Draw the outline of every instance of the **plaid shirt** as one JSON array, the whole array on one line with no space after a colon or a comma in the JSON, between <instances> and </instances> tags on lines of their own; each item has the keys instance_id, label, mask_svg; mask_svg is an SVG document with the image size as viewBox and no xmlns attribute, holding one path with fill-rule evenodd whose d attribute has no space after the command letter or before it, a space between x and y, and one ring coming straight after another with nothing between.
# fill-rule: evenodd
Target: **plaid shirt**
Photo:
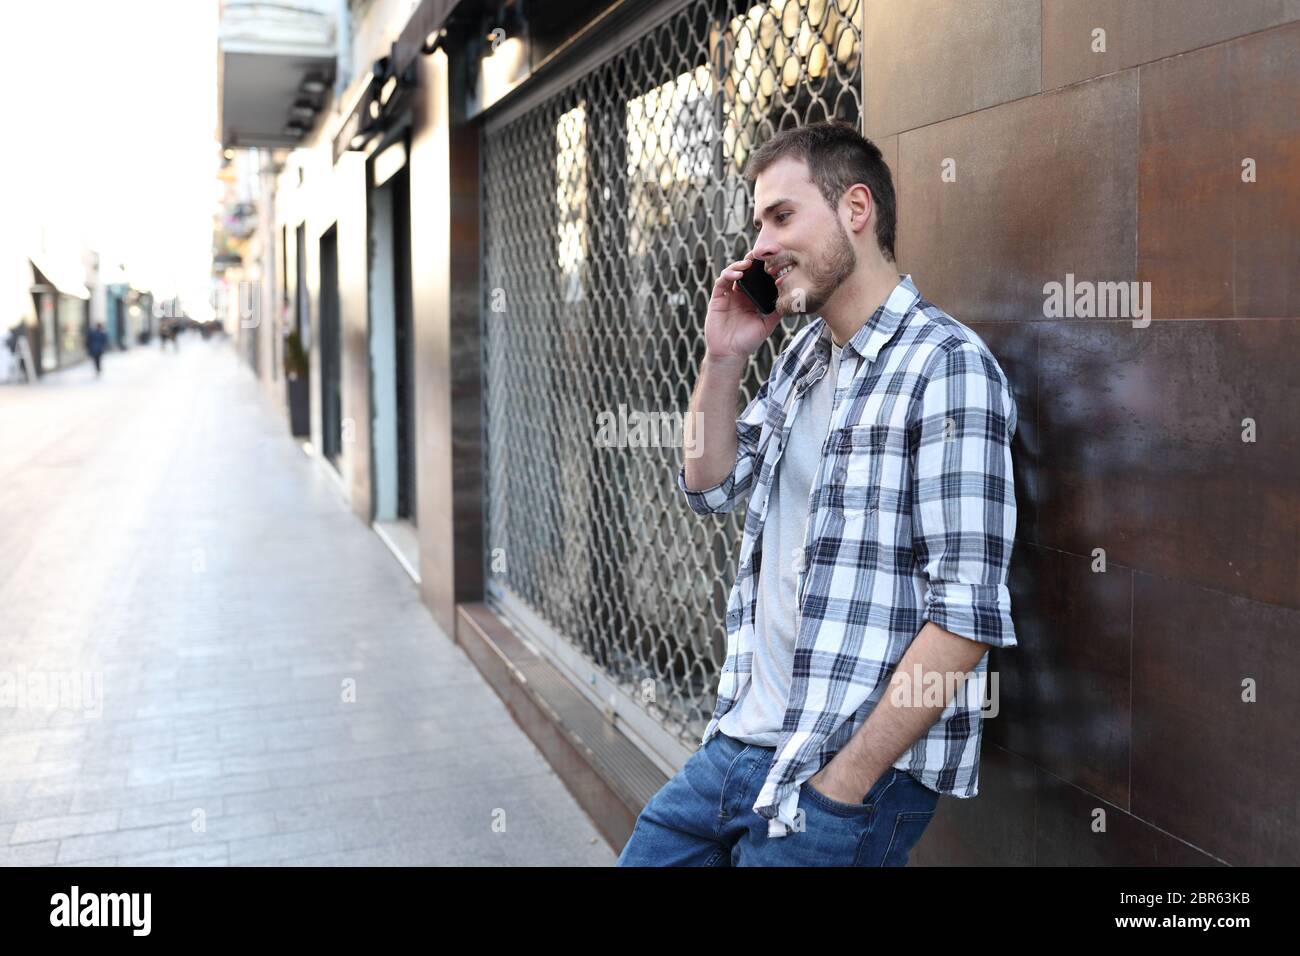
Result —
<instances>
[{"instance_id":1,"label":"plaid shirt","mask_svg":"<svg viewBox=\"0 0 1300 956\"><path fill-rule=\"evenodd\" d=\"M753 810L769 820L769 836L783 836L794 823L801 786L843 747L889 689L889 678L927 619L962 637L999 647L1015 646L1007 578L1015 528L1015 500L1010 446L1018 415L1004 373L979 336L921 297L909 275L904 275L883 304L844 346L835 391L831 422L809 501L810 511L802 560L795 559L799 615L789 699L773 763ZM727 656L719 678L717 706L700 742L707 742L750 680L763 526L772 482L799 400L829 367L829 327L818 316L796 334L737 423L738 450L733 472L712 488L688 490L683 466L677 481L693 511L703 515L729 511L750 491L737 575L726 612ZM987 652L934 723L894 764L934 790L959 797L976 796Z\"/></svg>"}]
</instances>

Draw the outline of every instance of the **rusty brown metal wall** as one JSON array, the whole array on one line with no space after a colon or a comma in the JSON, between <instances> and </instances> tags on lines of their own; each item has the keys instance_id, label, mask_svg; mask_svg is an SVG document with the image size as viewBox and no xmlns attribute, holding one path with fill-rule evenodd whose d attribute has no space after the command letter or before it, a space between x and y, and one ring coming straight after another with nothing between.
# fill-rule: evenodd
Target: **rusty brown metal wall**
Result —
<instances>
[{"instance_id":1,"label":"rusty brown metal wall","mask_svg":"<svg viewBox=\"0 0 1300 956\"><path fill-rule=\"evenodd\" d=\"M1300 2L994 0L984 3L867 1L864 31L864 132L881 143L898 179L898 261L925 296L984 336L1012 381L1022 417L1014 453L1020 513L1012 585L1019 648L993 654L1001 711L986 727L979 798L945 801L912 858L915 865L958 863L1034 865L1289 864L1300 862L1300 773L1292 737L1300 712L1291 688L1300 683L1300 381L1295 370L1300 331ZM1054 317L1046 313L1044 286L1068 276L1094 282L1150 282L1150 318ZM1254 182L1243 181L1245 161L1254 160ZM1242 700L1251 681L1258 699Z\"/></svg>"}]
</instances>

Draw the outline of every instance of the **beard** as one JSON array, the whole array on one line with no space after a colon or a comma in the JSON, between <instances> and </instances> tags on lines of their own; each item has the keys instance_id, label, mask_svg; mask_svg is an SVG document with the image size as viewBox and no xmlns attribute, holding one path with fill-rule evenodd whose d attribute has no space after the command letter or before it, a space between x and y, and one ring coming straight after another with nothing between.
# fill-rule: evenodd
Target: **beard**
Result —
<instances>
[{"instance_id":1,"label":"beard","mask_svg":"<svg viewBox=\"0 0 1300 956\"><path fill-rule=\"evenodd\" d=\"M809 282L804 290L804 308L796 312L793 307L794 296L798 290L783 291L779 297L777 311L784 316L799 314L818 314L833 293L853 274L857 264L856 253L843 227L837 217L836 226L804 266Z\"/></svg>"}]
</instances>

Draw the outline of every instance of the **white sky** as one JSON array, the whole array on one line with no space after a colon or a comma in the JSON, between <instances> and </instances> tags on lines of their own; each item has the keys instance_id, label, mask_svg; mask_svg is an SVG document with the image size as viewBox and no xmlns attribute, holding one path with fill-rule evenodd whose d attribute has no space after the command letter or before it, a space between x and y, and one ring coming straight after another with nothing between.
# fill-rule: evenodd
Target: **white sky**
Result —
<instances>
[{"instance_id":1,"label":"white sky","mask_svg":"<svg viewBox=\"0 0 1300 956\"><path fill-rule=\"evenodd\" d=\"M0 118L0 223L9 249L39 242L40 226L75 264L81 239L101 254L101 267L124 262L133 285L153 291L157 297L180 294L191 315L205 319L209 313L212 219L219 199L216 68L217 0L35 0L6 5L0 30L0 85L6 108Z\"/></svg>"}]
</instances>

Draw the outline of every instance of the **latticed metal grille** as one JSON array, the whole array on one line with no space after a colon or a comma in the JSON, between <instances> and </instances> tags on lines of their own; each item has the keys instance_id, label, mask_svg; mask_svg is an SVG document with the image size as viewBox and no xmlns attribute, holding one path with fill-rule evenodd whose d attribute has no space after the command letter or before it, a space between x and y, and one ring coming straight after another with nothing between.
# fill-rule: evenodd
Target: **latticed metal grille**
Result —
<instances>
[{"instance_id":1,"label":"latticed metal grille","mask_svg":"<svg viewBox=\"0 0 1300 956\"><path fill-rule=\"evenodd\" d=\"M703 0L692 3L545 103L483 137L484 344L489 602L507 593L533 611L687 746L695 745L711 713L725 646L724 617L743 515L701 519L689 511L675 485L683 454L680 433L704 348L701 325L717 272L752 248L752 199L740 172L750 151L777 130L832 118L860 124L860 1L741 3ZM786 322L751 361L737 411L753 396L798 323Z\"/></svg>"}]
</instances>

